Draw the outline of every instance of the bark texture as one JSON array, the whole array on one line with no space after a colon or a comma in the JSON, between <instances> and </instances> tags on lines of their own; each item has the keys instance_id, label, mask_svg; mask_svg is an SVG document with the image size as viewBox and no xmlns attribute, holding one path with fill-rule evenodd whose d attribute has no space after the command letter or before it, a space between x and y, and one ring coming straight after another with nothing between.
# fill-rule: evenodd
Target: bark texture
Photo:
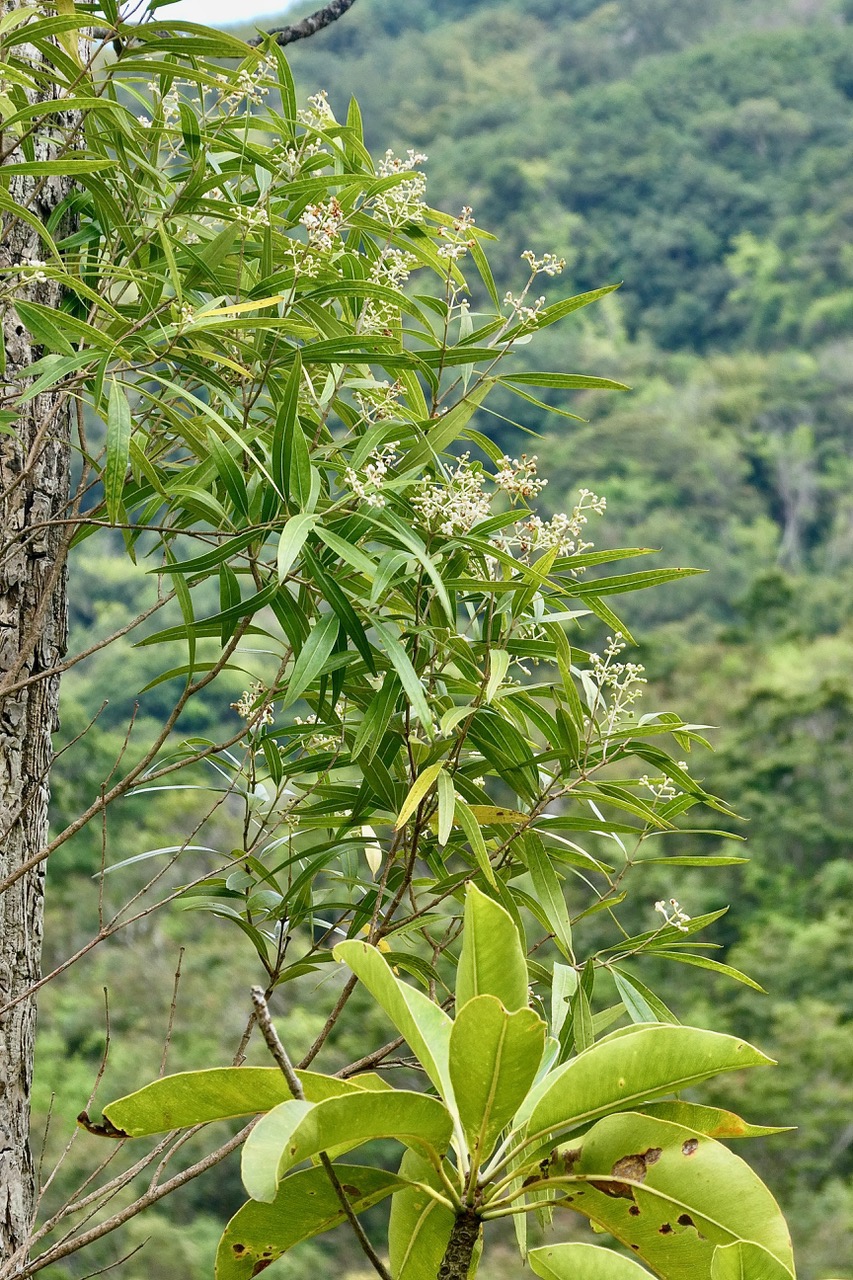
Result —
<instances>
[{"instance_id":1,"label":"bark texture","mask_svg":"<svg viewBox=\"0 0 853 1280\"><path fill-rule=\"evenodd\" d=\"M15 873L45 846L48 826L49 774L52 756L51 735L57 725L58 677L52 676L9 690L11 686L55 667L66 647L66 599L62 525L45 523L66 515L69 489L69 412L57 393L41 395L23 409L14 435L0 434L0 881ZM35 1175L29 1147L29 1118L36 1017L35 1000L30 996L0 1014L0 1260L7 1259L26 1242L31 1228L35 1193ZM0 1010L29 990L40 975L45 867L41 864L22 875L0 895ZM41 355L9 301L0 298L0 317L6 354L6 371L0 378L0 398L7 409L24 387L27 367ZM6 211L0 224L0 265L36 263L45 256L38 232ZM10 195L46 221L67 192L63 180L14 177ZM57 307L61 299L59 285L35 278L38 267L21 273L20 297ZM47 136L36 139L36 158L50 158L52 147ZM67 127L67 115L56 122ZM13 153L9 162L23 158Z\"/></svg>"},{"instance_id":2,"label":"bark texture","mask_svg":"<svg viewBox=\"0 0 853 1280\"><path fill-rule=\"evenodd\" d=\"M481 1226L481 1218L472 1210L466 1210L458 1213L436 1280L467 1280L470 1270L474 1251L478 1242Z\"/></svg>"}]
</instances>

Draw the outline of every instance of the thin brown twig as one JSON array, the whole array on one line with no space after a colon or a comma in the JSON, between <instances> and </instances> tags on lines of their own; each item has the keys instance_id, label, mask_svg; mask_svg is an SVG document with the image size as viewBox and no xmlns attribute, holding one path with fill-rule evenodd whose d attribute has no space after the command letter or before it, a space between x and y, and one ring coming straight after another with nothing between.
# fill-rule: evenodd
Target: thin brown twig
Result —
<instances>
[{"instance_id":1,"label":"thin brown twig","mask_svg":"<svg viewBox=\"0 0 853 1280\"><path fill-rule=\"evenodd\" d=\"M304 1091L274 1026L263 990L259 987L253 987L251 993L257 1016L257 1022L271 1055L284 1076L294 1098L305 1101ZM321 1150L319 1158L344 1212L365 1255L382 1280L392 1280L391 1275L369 1241L338 1178L328 1154Z\"/></svg>"}]
</instances>

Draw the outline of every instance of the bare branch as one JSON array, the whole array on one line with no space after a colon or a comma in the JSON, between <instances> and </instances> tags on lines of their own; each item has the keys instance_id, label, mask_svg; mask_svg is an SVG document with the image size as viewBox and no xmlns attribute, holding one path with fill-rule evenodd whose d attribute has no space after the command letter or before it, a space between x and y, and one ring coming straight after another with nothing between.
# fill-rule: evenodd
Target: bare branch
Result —
<instances>
[{"instance_id":1,"label":"bare branch","mask_svg":"<svg viewBox=\"0 0 853 1280\"><path fill-rule=\"evenodd\" d=\"M264 35L275 35L277 45L284 46L312 36L339 19L351 8L356 0L332 0L332 2L319 9L300 22L279 28L272 28ZM257 36L247 42L251 45L257 45L263 42L264 36Z\"/></svg>"}]
</instances>

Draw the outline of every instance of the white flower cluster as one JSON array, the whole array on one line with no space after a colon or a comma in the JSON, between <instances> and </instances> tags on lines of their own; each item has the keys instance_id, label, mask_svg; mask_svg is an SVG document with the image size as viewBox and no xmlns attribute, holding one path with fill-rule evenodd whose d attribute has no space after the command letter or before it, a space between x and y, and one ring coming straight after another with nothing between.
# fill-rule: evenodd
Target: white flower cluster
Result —
<instances>
[{"instance_id":1,"label":"white flower cluster","mask_svg":"<svg viewBox=\"0 0 853 1280\"><path fill-rule=\"evenodd\" d=\"M552 277L562 273L566 265L566 259L553 254L545 253L541 258L537 258L532 250L525 250L520 257L529 264L532 275L544 274Z\"/></svg>"},{"instance_id":2,"label":"white flower cluster","mask_svg":"<svg viewBox=\"0 0 853 1280\"><path fill-rule=\"evenodd\" d=\"M391 385L388 381L382 381L361 389L354 390L353 396L361 411L366 423L372 423L387 419L393 416L397 409L399 399L402 393L402 384L398 381Z\"/></svg>"},{"instance_id":3,"label":"white flower cluster","mask_svg":"<svg viewBox=\"0 0 853 1280\"><path fill-rule=\"evenodd\" d=\"M46 265L45 261L37 259L33 259L11 264L10 270L19 272L26 273L26 279L30 282L42 283L46 282L48 278L44 269Z\"/></svg>"},{"instance_id":4,"label":"white flower cluster","mask_svg":"<svg viewBox=\"0 0 853 1280\"><path fill-rule=\"evenodd\" d=\"M260 105L272 89L268 79L275 65L271 57L265 57L253 68L243 68L237 73L236 81L232 81L226 76L218 75L216 79L222 103L229 107L238 106L243 100L256 105Z\"/></svg>"},{"instance_id":5,"label":"white flower cluster","mask_svg":"<svg viewBox=\"0 0 853 1280\"><path fill-rule=\"evenodd\" d=\"M667 802L683 794L674 784L671 779L665 776L653 779L646 774L640 777L639 781L658 801ZM686 771L687 763L679 760L678 764L680 768Z\"/></svg>"},{"instance_id":6,"label":"white flower cluster","mask_svg":"<svg viewBox=\"0 0 853 1280\"><path fill-rule=\"evenodd\" d=\"M299 122L309 127L322 129L335 122L334 114L328 100L328 95L325 90L321 90L308 98L308 109L298 111L297 116Z\"/></svg>"},{"instance_id":7,"label":"white flower cluster","mask_svg":"<svg viewBox=\"0 0 853 1280\"><path fill-rule=\"evenodd\" d=\"M340 742L339 735L327 733L312 733L302 737L302 747L312 752L324 752L337 750ZM313 713L304 718L295 717L295 724L303 728L308 728L314 726L318 723L318 716Z\"/></svg>"},{"instance_id":8,"label":"white flower cluster","mask_svg":"<svg viewBox=\"0 0 853 1280\"><path fill-rule=\"evenodd\" d=\"M463 257L476 242L468 233L475 222L473 212L470 206L464 206L459 217L454 220L450 228L441 226L438 235L446 241L438 249L438 255L452 262Z\"/></svg>"},{"instance_id":9,"label":"white flower cluster","mask_svg":"<svg viewBox=\"0 0 853 1280\"><path fill-rule=\"evenodd\" d=\"M495 486L514 499L521 498L527 499L537 496L548 483L547 479L537 478L537 455L530 456L522 454L520 459L510 459L507 454L501 459L500 466L494 477Z\"/></svg>"},{"instance_id":10,"label":"white flower cluster","mask_svg":"<svg viewBox=\"0 0 853 1280\"><path fill-rule=\"evenodd\" d=\"M252 207L241 207L239 213L241 223L249 230L266 228L270 226L269 208L265 204L259 203Z\"/></svg>"},{"instance_id":11,"label":"white flower cluster","mask_svg":"<svg viewBox=\"0 0 853 1280\"><path fill-rule=\"evenodd\" d=\"M521 325L533 324L545 306L546 300L544 296L540 296L531 304L525 303L526 291L516 298L509 290L504 297L504 306L510 308Z\"/></svg>"},{"instance_id":12,"label":"white flower cluster","mask_svg":"<svg viewBox=\"0 0 853 1280\"><path fill-rule=\"evenodd\" d=\"M256 730L273 723L274 713L271 704L266 704L259 707L258 702L266 693L263 683L259 681L254 681L247 690L243 691L239 701L231 704L231 708L236 711L239 716L248 721L251 728Z\"/></svg>"},{"instance_id":13,"label":"white flower cluster","mask_svg":"<svg viewBox=\"0 0 853 1280\"><path fill-rule=\"evenodd\" d=\"M668 901L660 900L655 903L655 911L662 916L665 925L673 926L680 931L685 933L689 932L687 926L690 921L691 917L682 910L678 901L671 897Z\"/></svg>"},{"instance_id":14,"label":"white flower cluster","mask_svg":"<svg viewBox=\"0 0 853 1280\"><path fill-rule=\"evenodd\" d=\"M408 222L421 222L424 218L424 197L427 183L426 174L412 171L427 161L427 155L409 149L405 158L400 158L389 148L376 171L377 177L383 178L405 173L410 174L375 196L372 202L373 213L393 227L399 227Z\"/></svg>"},{"instance_id":15,"label":"white flower cluster","mask_svg":"<svg viewBox=\"0 0 853 1280\"><path fill-rule=\"evenodd\" d=\"M291 180L301 174L303 167L307 161L319 154L329 154L320 141L310 141L304 137L298 149L291 146L284 147L277 151L276 158L280 171L286 179Z\"/></svg>"},{"instance_id":16,"label":"white flower cluster","mask_svg":"<svg viewBox=\"0 0 853 1280\"><path fill-rule=\"evenodd\" d=\"M471 463L467 452L460 457L456 466L442 482L425 480L412 499L412 503L422 522L432 529L436 528L448 537L468 532L490 515L491 496L482 490L486 477L479 466Z\"/></svg>"},{"instance_id":17,"label":"white flower cluster","mask_svg":"<svg viewBox=\"0 0 853 1280\"><path fill-rule=\"evenodd\" d=\"M516 524L512 532L503 536L504 545L517 545L524 559L528 559L534 551L546 551L555 547L559 556L566 557L579 554L593 546L592 542L583 540L580 535L588 522L588 513L603 514L606 508L606 499L597 495L586 489L580 489L578 502L570 513L556 513L549 521L543 521L538 515L532 515L525 520Z\"/></svg>"},{"instance_id":18,"label":"white flower cluster","mask_svg":"<svg viewBox=\"0 0 853 1280\"><path fill-rule=\"evenodd\" d=\"M386 499L381 490L388 473L396 464L397 460L396 450L400 441L392 441L373 450L360 476L350 465L345 470L343 480L357 498L373 508L380 508L385 505Z\"/></svg>"},{"instance_id":19,"label":"white flower cluster","mask_svg":"<svg viewBox=\"0 0 853 1280\"><path fill-rule=\"evenodd\" d=\"M605 716L604 737L609 736L630 714L632 706L642 695L642 688L647 682L643 674L645 668L640 664L617 661L626 646L620 631L613 636L609 636L603 657L596 653L590 653L591 675L599 694L593 712L599 703L603 705L603 694L605 690L609 691L610 703Z\"/></svg>"},{"instance_id":20,"label":"white flower cluster","mask_svg":"<svg viewBox=\"0 0 853 1280\"><path fill-rule=\"evenodd\" d=\"M321 253L328 252L333 248L335 239L339 236L344 219L343 211L337 199L333 196L328 202L317 204L309 204L303 212L299 222L308 230L308 242L310 247Z\"/></svg>"},{"instance_id":21,"label":"white flower cluster","mask_svg":"<svg viewBox=\"0 0 853 1280\"><path fill-rule=\"evenodd\" d=\"M387 244L370 267L369 281L386 288L401 290L417 263L415 255ZM369 297L363 306L357 327L360 334L389 333L391 325L397 321L399 316L398 309L393 303Z\"/></svg>"}]
</instances>

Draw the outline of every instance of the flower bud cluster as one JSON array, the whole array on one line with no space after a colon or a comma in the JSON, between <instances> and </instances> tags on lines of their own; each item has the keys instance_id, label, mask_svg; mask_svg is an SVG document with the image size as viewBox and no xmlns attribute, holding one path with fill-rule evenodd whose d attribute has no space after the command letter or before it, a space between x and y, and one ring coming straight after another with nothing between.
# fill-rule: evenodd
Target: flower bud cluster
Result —
<instances>
[{"instance_id":1,"label":"flower bud cluster","mask_svg":"<svg viewBox=\"0 0 853 1280\"><path fill-rule=\"evenodd\" d=\"M681 908L679 902L671 897L668 901L660 900L655 903L655 911L663 917L664 924L674 927L684 933L690 932L687 926L691 919Z\"/></svg>"},{"instance_id":2,"label":"flower bud cluster","mask_svg":"<svg viewBox=\"0 0 853 1280\"><path fill-rule=\"evenodd\" d=\"M308 242L310 247L321 253L329 252L333 247L335 239L339 236L344 219L343 211L337 199L333 196L328 202L308 205L301 215L300 222L308 231Z\"/></svg>"},{"instance_id":3,"label":"flower bud cluster","mask_svg":"<svg viewBox=\"0 0 853 1280\"><path fill-rule=\"evenodd\" d=\"M510 459L507 454L501 459L500 468L494 477L495 486L514 499L520 498L527 499L537 496L548 483L547 479L537 478L537 455L522 454L520 459Z\"/></svg>"},{"instance_id":4,"label":"flower bud cluster","mask_svg":"<svg viewBox=\"0 0 853 1280\"><path fill-rule=\"evenodd\" d=\"M471 463L467 452L459 458L456 466L443 481L424 481L412 499L412 504L424 524L431 529L437 529L449 537L468 532L490 515L491 496L482 490L487 476L478 465Z\"/></svg>"},{"instance_id":5,"label":"flower bud cluster","mask_svg":"<svg viewBox=\"0 0 853 1280\"><path fill-rule=\"evenodd\" d=\"M272 707L269 703L259 706L259 702L267 692L262 682L256 681L250 685L249 689L244 691L238 701L231 704L231 708L236 711L239 716L247 721L251 729L257 730L274 722L274 713Z\"/></svg>"},{"instance_id":6,"label":"flower bud cluster","mask_svg":"<svg viewBox=\"0 0 853 1280\"><path fill-rule=\"evenodd\" d=\"M358 473L349 465L344 472L343 481L358 499L375 508L384 507L386 500L381 491L388 473L398 461L396 451L400 441L392 441L374 449L369 456L369 460L362 473Z\"/></svg>"}]
</instances>

